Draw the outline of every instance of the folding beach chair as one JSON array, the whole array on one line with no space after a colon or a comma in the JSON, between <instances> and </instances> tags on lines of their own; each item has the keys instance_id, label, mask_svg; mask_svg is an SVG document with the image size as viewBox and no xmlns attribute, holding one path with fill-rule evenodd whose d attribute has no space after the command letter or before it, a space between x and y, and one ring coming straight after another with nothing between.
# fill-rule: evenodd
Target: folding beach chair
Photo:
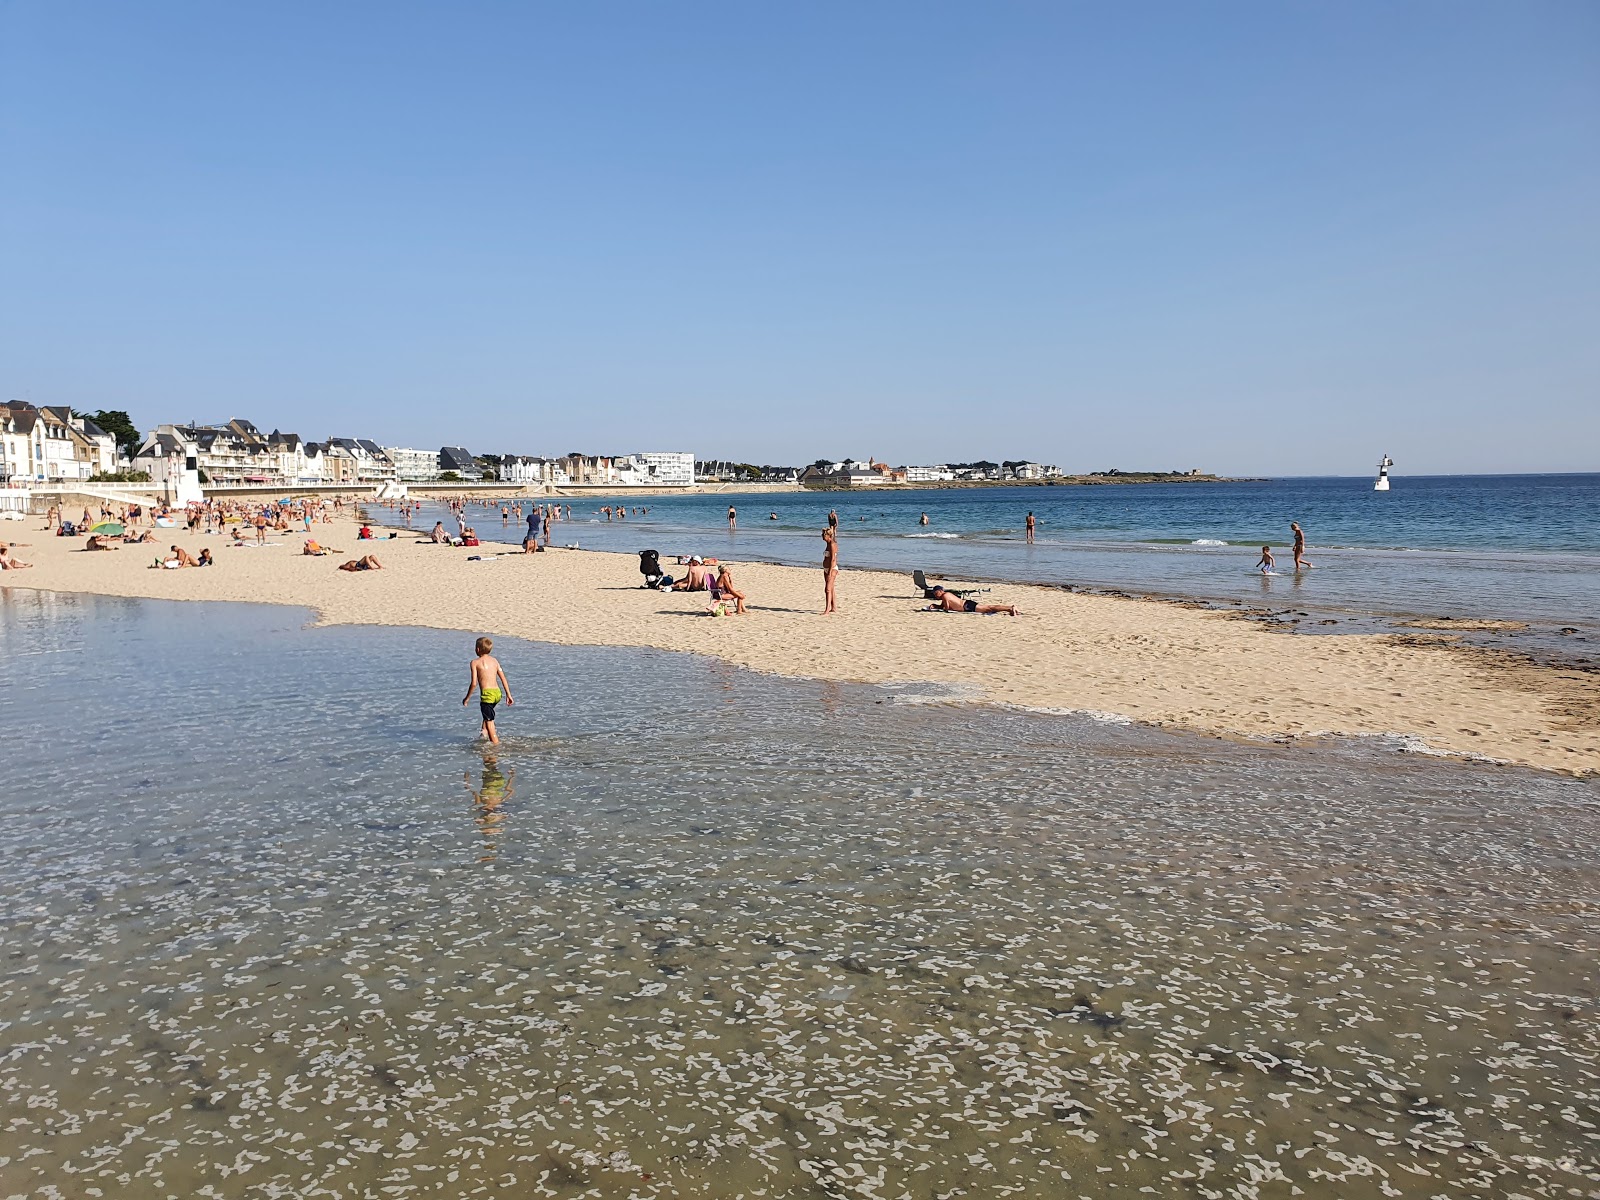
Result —
<instances>
[{"instance_id":1,"label":"folding beach chair","mask_svg":"<svg viewBox=\"0 0 1600 1200\"><path fill-rule=\"evenodd\" d=\"M919 569L913 572L913 580L915 585L922 590L924 599L934 599L934 585L930 584L923 570ZM990 590L977 588L969 589L962 589L947 585L941 585L946 592L962 597L979 594Z\"/></svg>"},{"instance_id":2,"label":"folding beach chair","mask_svg":"<svg viewBox=\"0 0 1600 1200\"><path fill-rule=\"evenodd\" d=\"M727 615L728 604L718 584L716 575L707 573L706 580L708 599L706 609L713 615L720 616Z\"/></svg>"}]
</instances>

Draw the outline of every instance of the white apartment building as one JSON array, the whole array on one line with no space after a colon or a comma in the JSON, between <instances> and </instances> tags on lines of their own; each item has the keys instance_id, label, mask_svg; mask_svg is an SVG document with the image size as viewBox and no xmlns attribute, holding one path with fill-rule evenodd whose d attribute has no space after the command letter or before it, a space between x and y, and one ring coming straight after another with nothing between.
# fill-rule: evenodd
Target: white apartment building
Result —
<instances>
[{"instance_id":1,"label":"white apartment building","mask_svg":"<svg viewBox=\"0 0 1600 1200\"><path fill-rule=\"evenodd\" d=\"M440 476L439 451L397 447L383 447L383 452L394 465L397 479L402 482L434 482Z\"/></svg>"},{"instance_id":2,"label":"white apartment building","mask_svg":"<svg viewBox=\"0 0 1600 1200\"><path fill-rule=\"evenodd\" d=\"M946 465L930 465L928 466L909 466L905 468L907 482L934 482L951 481L955 480L955 473Z\"/></svg>"},{"instance_id":3,"label":"white apartment building","mask_svg":"<svg viewBox=\"0 0 1600 1200\"><path fill-rule=\"evenodd\" d=\"M631 456L646 468L647 482L662 486L688 486L694 484L694 456L692 452L642 452Z\"/></svg>"}]
</instances>

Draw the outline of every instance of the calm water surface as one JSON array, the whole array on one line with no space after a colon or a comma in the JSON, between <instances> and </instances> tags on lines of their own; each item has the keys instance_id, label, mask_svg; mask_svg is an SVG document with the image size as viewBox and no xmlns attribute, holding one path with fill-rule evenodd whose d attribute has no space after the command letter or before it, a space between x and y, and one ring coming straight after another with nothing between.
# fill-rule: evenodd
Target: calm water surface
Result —
<instances>
[{"instance_id":1,"label":"calm water surface","mask_svg":"<svg viewBox=\"0 0 1600 1200\"><path fill-rule=\"evenodd\" d=\"M1369 479L1293 479L1241 483L961 489L896 492L650 497L648 517L606 523L594 511L611 499L574 498L574 523L556 527L557 543L628 552L653 547L667 554L701 553L809 565L820 560L819 532L831 507L839 512L844 565L933 572L976 579L1055 583L1350 613L1529 620L1547 626L1528 637L1557 634L1556 643L1589 654L1600 641L1600 475L1398 478L1389 493L1374 493ZM1291 519L1306 528L1316 570L1295 576L1289 551ZM487 538L519 539L522 526L479 509L473 521ZM1264 578L1253 569L1263 543L1274 546L1282 575ZM1031 509L1040 521L1037 543L1026 545L1022 523ZM740 510L739 528L730 535L725 514L730 502ZM427 529L444 511L429 505L417 522Z\"/></svg>"},{"instance_id":2,"label":"calm water surface","mask_svg":"<svg viewBox=\"0 0 1600 1200\"><path fill-rule=\"evenodd\" d=\"M774 681L691 656L500 642L520 704L501 713L508 744L492 758L471 742L476 715L458 704L469 637L417 629L306 629L296 611L0 591L0 721L8 754L0 796L2 1196L598 1196L613 1197L1592 1196L1600 1192L1599 795L1595 784L1432 759L1384 743L1316 748L1234 744L1072 719L952 706L929 692Z\"/></svg>"}]
</instances>

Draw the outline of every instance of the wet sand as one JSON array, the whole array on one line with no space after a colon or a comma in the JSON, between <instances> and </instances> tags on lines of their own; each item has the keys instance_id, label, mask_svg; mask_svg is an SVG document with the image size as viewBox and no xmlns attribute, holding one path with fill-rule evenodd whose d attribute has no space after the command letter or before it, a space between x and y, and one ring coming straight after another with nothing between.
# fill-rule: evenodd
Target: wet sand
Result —
<instances>
[{"instance_id":1,"label":"wet sand","mask_svg":"<svg viewBox=\"0 0 1600 1200\"><path fill-rule=\"evenodd\" d=\"M1600 771L1600 677L1576 669L1544 666L1451 643L1448 637L1376 636L1296 637L1201 608L1019 585L997 585L983 600L1020 605L1022 618L930 613L905 575L846 569L839 582L839 613L821 616L821 571L744 562L735 565L735 583L751 598L749 615L712 618L703 595L642 590L634 556L567 550L469 561L469 555L495 555L500 548L459 549L400 539L358 543L352 521L316 526L315 537L348 555L375 552L388 569L377 573L340 573L339 557L303 557L300 534L278 534L267 548L233 548L220 537L163 534L160 545L81 553L82 539L56 539L31 519L2 530L34 569L5 574L4 585L151 598L268 602L313 607L326 623L429 626L573 645L642 646L708 655L766 673L844 682L945 684L956 697L1049 710L1092 712L1226 736L1390 735L1414 739L1428 748L1579 774ZM219 561L210 569L151 570L152 558L174 540L194 554L210 545ZM581 537L582 527L557 527L556 539Z\"/></svg>"}]
</instances>

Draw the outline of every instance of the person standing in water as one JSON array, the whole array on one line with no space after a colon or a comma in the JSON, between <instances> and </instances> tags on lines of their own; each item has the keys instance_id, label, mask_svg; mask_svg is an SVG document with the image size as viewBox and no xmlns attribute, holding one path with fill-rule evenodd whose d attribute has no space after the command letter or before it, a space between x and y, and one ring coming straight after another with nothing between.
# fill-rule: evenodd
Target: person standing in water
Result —
<instances>
[{"instance_id":1,"label":"person standing in water","mask_svg":"<svg viewBox=\"0 0 1600 1200\"><path fill-rule=\"evenodd\" d=\"M727 513L727 519L730 532L734 532L736 528L737 516L736 509L732 506L730 506Z\"/></svg>"},{"instance_id":2,"label":"person standing in water","mask_svg":"<svg viewBox=\"0 0 1600 1200\"><path fill-rule=\"evenodd\" d=\"M469 666L469 689L461 704L466 707L476 689L480 697L480 713L482 720L482 734L491 744L499 744L495 723L495 708L502 699L509 705L514 704L503 669L491 653L493 640L488 637L479 637L475 644L476 657Z\"/></svg>"},{"instance_id":3,"label":"person standing in water","mask_svg":"<svg viewBox=\"0 0 1600 1200\"><path fill-rule=\"evenodd\" d=\"M1035 538L1036 520L1033 511L1027 513L1025 526L1026 530L1026 540L1027 544L1034 544Z\"/></svg>"},{"instance_id":4,"label":"person standing in water","mask_svg":"<svg viewBox=\"0 0 1600 1200\"><path fill-rule=\"evenodd\" d=\"M835 530L830 526L821 533L825 543L824 557L822 565L825 578L825 602L824 615L836 612L836 582L838 571L838 554Z\"/></svg>"},{"instance_id":5,"label":"person standing in water","mask_svg":"<svg viewBox=\"0 0 1600 1200\"><path fill-rule=\"evenodd\" d=\"M1293 536L1293 564L1296 571L1311 568L1315 565L1304 559L1305 545L1305 534L1297 522L1291 522L1290 526Z\"/></svg>"}]
</instances>

